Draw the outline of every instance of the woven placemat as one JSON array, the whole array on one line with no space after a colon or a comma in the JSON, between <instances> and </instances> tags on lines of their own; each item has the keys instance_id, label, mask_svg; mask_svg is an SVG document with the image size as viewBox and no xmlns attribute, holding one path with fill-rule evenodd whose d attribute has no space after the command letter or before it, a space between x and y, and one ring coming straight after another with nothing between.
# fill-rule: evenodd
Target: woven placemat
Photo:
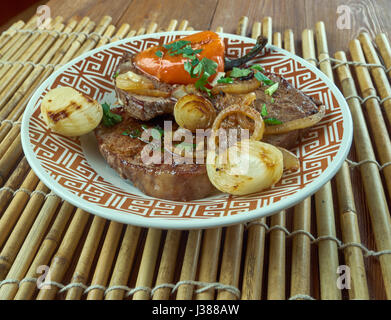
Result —
<instances>
[{"instance_id":1,"label":"woven placemat","mask_svg":"<svg viewBox=\"0 0 391 320\"><path fill-rule=\"evenodd\" d=\"M127 23L118 27L111 25L111 17L105 16L97 24L87 17L65 21L60 17L53 19L48 29L37 29L36 16L26 23L20 20L0 35L0 299L311 299L391 299L391 222L388 204L391 194L391 145L389 131L391 116L391 52L389 40L385 34L379 34L374 40L364 33L349 43L350 60L344 52L337 52L333 58L329 56L324 22L318 22L313 30L307 29L301 34L302 57L321 69L331 80L336 82L348 101L354 123L354 145L348 159L335 177L313 196L293 208L253 222L224 228L188 231L148 229L108 221L76 208L52 193L34 174L23 155L20 136L20 123L26 104L39 85L57 68L86 51L123 38L159 31L192 30L188 21L173 20L163 29L153 22L148 27L134 30ZM247 16L239 20L237 33L255 38L262 33L274 45L295 53L295 40L291 29L281 33L272 31L272 19L267 17L249 27ZM223 26L215 31L222 32Z\"/></svg>"}]
</instances>

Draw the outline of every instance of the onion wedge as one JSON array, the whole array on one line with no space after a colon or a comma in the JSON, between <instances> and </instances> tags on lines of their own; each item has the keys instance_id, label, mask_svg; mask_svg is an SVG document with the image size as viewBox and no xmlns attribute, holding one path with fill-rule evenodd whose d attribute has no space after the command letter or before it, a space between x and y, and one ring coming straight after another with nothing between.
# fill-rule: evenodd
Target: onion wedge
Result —
<instances>
[{"instance_id":1,"label":"onion wedge","mask_svg":"<svg viewBox=\"0 0 391 320\"><path fill-rule=\"evenodd\" d=\"M259 81L254 77L252 79L239 81L228 84L218 84L212 88L212 94L217 94L220 92L222 92L230 94L243 94L255 91L257 88L261 86L261 82Z\"/></svg>"},{"instance_id":2,"label":"onion wedge","mask_svg":"<svg viewBox=\"0 0 391 320\"><path fill-rule=\"evenodd\" d=\"M318 113L315 114L304 118L297 119L283 123L284 124L266 126L265 130L265 134L268 135L273 135L287 133L294 130L303 129L313 126L321 120L325 114L325 105L320 105Z\"/></svg>"},{"instance_id":3,"label":"onion wedge","mask_svg":"<svg viewBox=\"0 0 391 320\"><path fill-rule=\"evenodd\" d=\"M296 171L300 169L300 164L299 159L296 157L297 156L285 148L277 147L281 152L283 156L283 170L286 171Z\"/></svg>"}]
</instances>

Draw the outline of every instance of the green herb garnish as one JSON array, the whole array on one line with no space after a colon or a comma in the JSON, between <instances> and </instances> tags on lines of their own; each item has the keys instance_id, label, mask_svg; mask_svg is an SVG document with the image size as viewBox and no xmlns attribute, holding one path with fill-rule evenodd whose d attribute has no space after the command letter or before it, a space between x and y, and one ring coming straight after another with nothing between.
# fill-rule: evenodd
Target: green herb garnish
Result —
<instances>
[{"instance_id":1,"label":"green herb garnish","mask_svg":"<svg viewBox=\"0 0 391 320\"><path fill-rule=\"evenodd\" d=\"M265 94L269 94L267 95L271 96L275 93L273 92L276 92L279 86L279 82L277 82L275 83L265 90Z\"/></svg>"},{"instance_id":2,"label":"green herb garnish","mask_svg":"<svg viewBox=\"0 0 391 320\"><path fill-rule=\"evenodd\" d=\"M229 83L227 84L233 83L233 79L229 77L222 77L224 78L220 78L217 82L218 83Z\"/></svg>"},{"instance_id":3,"label":"green herb garnish","mask_svg":"<svg viewBox=\"0 0 391 320\"><path fill-rule=\"evenodd\" d=\"M251 69L258 70L256 71L264 72L264 70L262 66L258 64L254 65L253 65L249 68Z\"/></svg>"},{"instance_id":4,"label":"green herb garnish","mask_svg":"<svg viewBox=\"0 0 391 320\"><path fill-rule=\"evenodd\" d=\"M119 73L118 71L114 73L113 76L114 80L117 76L118 78Z\"/></svg>"},{"instance_id":5,"label":"green herb garnish","mask_svg":"<svg viewBox=\"0 0 391 320\"><path fill-rule=\"evenodd\" d=\"M267 116L268 114L265 102L262 106L261 114L262 118L268 117Z\"/></svg>"},{"instance_id":6,"label":"green herb garnish","mask_svg":"<svg viewBox=\"0 0 391 320\"><path fill-rule=\"evenodd\" d=\"M181 51L182 48L189 44L191 44L191 41L182 40L178 40L170 44L166 44L162 46L166 49L167 49L169 54L172 55L178 55L183 53L183 51Z\"/></svg>"},{"instance_id":7,"label":"green herb garnish","mask_svg":"<svg viewBox=\"0 0 391 320\"><path fill-rule=\"evenodd\" d=\"M272 96L271 101L272 104L273 102L274 104L275 100Z\"/></svg>"},{"instance_id":8,"label":"green herb garnish","mask_svg":"<svg viewBox=\"0 0 391 320\"><path fill-rule=\"evenodd\" d=\"M119 115L115 113L111 112L110 107L107 103L103 103L102 105L103 113L102 121L103 125L107 127L111 127L118 123L122 121L122 117Z\"/></svg>"},{"instance_id":9,"label":"green herb garnish","mask_svg":"<svg viewBox=\"0 0 391 320\"><path fill-rule=\"evenodd\" d=\"M163 52L159 50L158 49L155 53L155 55L159 57L160 58L164 57L163 56Z\"/></svg>"},{"instance_id":10,"label":"green herb garnish","mask_svg":"<svg viewBox=\"0 0 391 320\"><path fill-rule=\"evenodd\" d=\"M256 72L255 75L254 75L257 80L264 83L266 85L272 85L275 83L271 80L261 72Z\"/></svg>"},{"instance_id":11,"label":"green herb garnish","mask_svg":"<svg viewBox=\"0 0 391 320\"><path fill-rule=\"evenodd\" d=\"M235 67L234 67L230 73L230 77L239 78L248 76L252 71L248 69L242 69Z\"/></svg>"},{"instance_id":12,"label":"green herb garnish","mask_svg":"<svg viewBox=\"0 0 391 320\"><path fill-rule=\"evenodd\" d=\"M269 125L275 125L282 124L283 122L275 118L268 118L264 119L264 122Z\"/></svg>"}]
</instances>

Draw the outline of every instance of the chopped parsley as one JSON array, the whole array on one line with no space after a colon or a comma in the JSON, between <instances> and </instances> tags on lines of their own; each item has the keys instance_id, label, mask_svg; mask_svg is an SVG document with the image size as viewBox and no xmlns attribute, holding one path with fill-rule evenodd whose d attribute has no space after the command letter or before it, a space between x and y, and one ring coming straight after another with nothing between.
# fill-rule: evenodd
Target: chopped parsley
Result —
<instances>
[{"instance_id":1,"label":"chopped parsley","mask_svg":"<svg viewBox=\"0 0 391 320\"><path fill-rule=\"evenodd\" d=\"M275 83L271 80L265 75L261 72L256 72L255 75L254 75L257 80L264 83L266 85L272 85Z\"/></svg>"},{"instance_id":2,"label":"chopped parsley","mask_svg":"<svg viewBox=\"0 0 391 320\"><path fill-rule=\"evenodd\" d=\"M123 132L122 131L122 135L130 136L132 138L139 138L141 135L141 131L139 129L135 129L130 131L128 130L127 130Z\"/></svg>"},{"instance_id":3,"label":"chopped parsley","mask_svg":"<svg viewBox=\"0 0 391 320\"><path fill-rule=\"evenodd\" d=\"M155 55L159 57L160 58L164 57L163 56L163 52L159 50L158 49L155 53Z\"/></svg>"},{"instance_id":4,"label":"chopped parsley","mask_svg":"<svg viewBox=\"0 0 391 320\"><path fill-rule=\"evenodd\" d=\"M188 45L191 44L191 41L182 40L178 40L170 44L167 44L163 45L164 48L168 50L168 54L173 55L178 55L183 53L183 48Z\"/></svg>"},{"instance_id":5,"label":"chopped parsley","mask_svg":"<svg viewBox=\"0 0 391 320\"><path fill-rule=\"evenodd\" d=\"M269 94L267 95L271 96L275 93L273 92L276 92L279 86L279 82L275 82L277 83L272 84L270 87L265 90L265 94Z\"/></svg>"},{"instance_id":6,"label":"chopped parsley","mask_svg":"<svg viewBox=\"0 0 391 320\"><path fill-rule=\"evenodd\" d=\"M110 107L107 103L103 103L102 105L103 113L102 121L103 125L107 127L111 127L118 123L122 121L122 116L112 112L111 113Z\"/></svg>"},{"instance_id":7,"label":"chopped parsley","mask_svg":"<svg viewBox=\"0 0 391 320\"><path fill-rule=\"evenodd\" d=\"M252 73L253 72L249 69L242 69L235 67L234 67L230 73L230 77L238 78L245 77Z\"/></svg>"},{"instance_id":8,"label":"chopped parsley","mask_svg":"<svg viewBox=\"0 0 391 320\"><path fill-rule=\"evenodd\" d=\"M268 118L267 119L268 114L266 105L265 102L262 106L261 115L265 123L269 125L275 125L282 124L283 122L275 118L270 117Z\"/></svg>"},{"instance_id":9,"label":"chopped parsley","mask_svg":"<svg viewBox=\"0 0 391 320\"><path fill-rule=\"evenodd\" d=\"M261 65L257 64L255 65L253 65L249 68L255 70L262 72L263 72L265 71Z\"/></svg>"},{"instance_id":10,"label":"chopped parsley","mask_svg":"<svg viewBox=\"0 0 391 320\"><path fill-rule=\"evenodd\" d=\"M275 125L282 124L283 122L275 118L268 118L264 119L264 122L269 125Z\"/></svg>"},{"instance_id":11,"label":"chopped parsley","mask_svg":"<svg viewBox=\"0 0 391 320\"><path fill-rule=\"evenodd\" d=\"M233 79L229 77L222 77L224 78L220 78L217 82L218 83L229 83L227 84L233 83Z\"/></svg>"},{"instance_id":12,"label":"chopped parsley","mask_svg":"<svg viewBox=\"0 0 391 320\"><path fill-rule=\"evenodd\" d=\"M113 76L114 80L117 76L118 78L119 72L119 71L118 71L114 73Z\"/></svg>"}]
</instances>

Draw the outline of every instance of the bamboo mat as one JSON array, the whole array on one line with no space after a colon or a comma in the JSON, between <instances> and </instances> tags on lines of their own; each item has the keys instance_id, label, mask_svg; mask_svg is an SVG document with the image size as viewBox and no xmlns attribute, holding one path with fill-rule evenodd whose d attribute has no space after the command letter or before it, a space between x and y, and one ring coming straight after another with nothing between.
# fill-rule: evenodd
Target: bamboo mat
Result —
<instances>
[{"instance_id":1,"label":"bamboo mat","mask_svg":"<svg viewBox=\"0 0 391 320\"><path fill-rule=\"evenodd\" d=\"M19 21L0 36L0 295L1 299L267 299L391 299L391 222L388 204L391 197L391 146L389 132L391 117L391 48L387 36L381 33L373 40L365 33L349 43L349 53L339 52L329 56L325 27L322 22L302 32L299 43L290 29L282 33L272 31L272 20L269 16L249 27L248 17L241 17L236 33L256 38L261 32L273 44L292 52L301 51L303 57L318 67L337 84L347 99L354 121L354 143L348 159L336 176L312 197L285 211L247 224L215 229L186 231L146 229L109 221L76 208L50 192L30 168L23 154L20 137L20 123L26 103L37 88L55 69L82 53L112 41L156 31L193 30L187 21L172 20L167 28L152 23L137 30L128 25L114 26L107 15L97 23L87 18L64 20L60 17L53 19L49 30L36 30L36 16L26 23ZM338 289L337 282L351 289ZM215 31L223 32L223 26ZM295 43L302 46L296 50Z\"/></svg>"}]
</instances>

